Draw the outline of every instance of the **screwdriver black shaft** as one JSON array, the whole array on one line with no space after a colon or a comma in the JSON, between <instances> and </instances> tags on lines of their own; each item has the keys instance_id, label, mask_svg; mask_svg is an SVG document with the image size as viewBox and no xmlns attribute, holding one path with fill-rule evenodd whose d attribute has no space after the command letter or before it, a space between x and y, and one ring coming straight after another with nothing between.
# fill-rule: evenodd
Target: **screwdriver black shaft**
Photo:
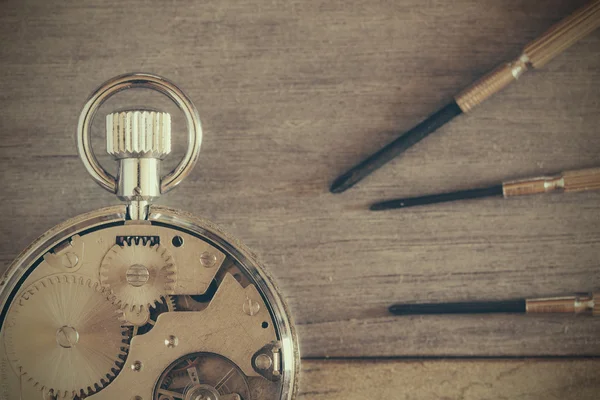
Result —
<instances>
[{"instance_id":1,"label":"screwdriver black shaft","mask_svg":"<svg viewBox=\"0 0 600 400\"><path fill-rule=\"evenodd\" d=\"M492 313L526 313L526 302L524 298L519 300L501 301L475 302L461 302L433 304L426 303L422 304L399 304L393 305L388 309L392 314L399 315L414 315L437 314L469 314Z\"/></svg>"},{"instance_id":2,"label":"screwdriver black shaft","mask_svg":"<svg viewBox=\"0 0 600 400\"><path fill-rule=\"evenodd\" d=\"M529 314L544 313L554 314L556 313L597 316L600 316L600 294L589 293L569 296L522 299L499 301L467 302L435 303L405 304L395 304L389 307L390 314L399 315L453 314L476 314L499 313L525 313Z\"/></svg>"},{"instance_id":3,"label":"screwdriver black shaft","mask_svg":"<svg viewBox=\"0 0 600 400\"><path fill-rule=\"evenodd\" d=\"M487 188L475 189L423 196L410 198L389 200L372 204L369 209L373 211L378 211L401 208L445 202L468 199L497 196L503 196L503 185L497 185Z\"/></svg>"},{"instance_id":4,"label":"screwdriver black shaft","mask_svg":"<svg viewBox=\"0 0 600 400\"><path fill-rule=\"evenodd\" d=\"M359 181L385 164L451 120L462 113L460 108L455 101L454 101L443 108L372 155L365 160L355 166L335 180L329 189L333 193L340 193L351 187Z\"/></svg>"},{"instance_id":5,"label":"screwdriver black shaft","mask_svg":"<svg viewBox=\"0 0 600 400\"><path fill-rule=\"evenodd\" d=\"M589 168L577 170L565 171L559 174L547 176L541 176L505 182L491 187L474 189L409 198L389 200L372 204L369 208L374 211L378 211L401 208L459 200L494 196L511 197L556 192L563 193L600 190L600 168Z\"/></svg>"}]
</instances>

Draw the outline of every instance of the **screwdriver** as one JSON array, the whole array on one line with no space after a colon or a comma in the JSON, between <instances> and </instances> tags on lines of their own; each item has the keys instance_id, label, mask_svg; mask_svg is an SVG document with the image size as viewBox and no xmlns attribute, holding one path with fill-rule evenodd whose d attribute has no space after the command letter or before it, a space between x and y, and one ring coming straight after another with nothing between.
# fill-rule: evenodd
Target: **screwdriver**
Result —
<instances>
[{"instance_id":1,"label":"screwdriver","mask_svg":"<svg viewBox=\"0 0 600 400\"><path fill-rule=\"evenodd\" d=\"M371 205L369 210L378 211L409 207L467 199L497 196L502 196L506 198L518 196L554 192L576 192L600 190L600 167L579 170L567 171L557 175L524 179L504 182L501 184L489 187L416 197L383 201Z\"/></svg>"},{"instance_id":2,"label":"screwdriver","mask_svg":"<svg viewBox=\"0 0 600 400\"><path fill-rule=\"evenodd\" d=\"M461 92L449 103L441 109L384 147L337 178L330 187L331 193L340 193L350 188L367 176L462 113L467 113L477 106L521 77L525 72L542 67L565 50L600 27L600 0L593 0L572 14L556 24L543 34L525 47L520 56L510 62L503 64Z\"/></svg>"},{"instance_id":3,"label":"screwdriver","mask_svg":"<svg viewBox=\"0 0 600 400\"><path fill-rule=\"evenodd\" d=\"M529 314L542 313L566 313L582 315L596 316L600 315L600 294L586 294L571 296L542 298L522 299L503 301L471 302L435 303L407 304L395 304L389 307L390 314L398 315L459 314L515 313L525 313Z\"/></svg>"}]
</instances>

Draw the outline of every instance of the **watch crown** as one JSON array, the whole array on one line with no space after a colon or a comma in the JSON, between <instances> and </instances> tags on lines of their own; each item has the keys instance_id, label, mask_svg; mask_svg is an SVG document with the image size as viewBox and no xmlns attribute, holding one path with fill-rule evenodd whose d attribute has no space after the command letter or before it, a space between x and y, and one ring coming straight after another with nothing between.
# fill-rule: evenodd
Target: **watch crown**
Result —
<instances>
[{"instance_id":1,"label":"watch crown","mask_svg":"<svg viewBox=\"0 0 600 400\"><path fill-rule=\"evenodd\" d=\"M107 152L117 159L132 158L151 158L162 159L168 155L171 151L171 118L170 113L144 110L129 110L109 114L106 118L107 140Z\"/></svg>"}]
</instances>

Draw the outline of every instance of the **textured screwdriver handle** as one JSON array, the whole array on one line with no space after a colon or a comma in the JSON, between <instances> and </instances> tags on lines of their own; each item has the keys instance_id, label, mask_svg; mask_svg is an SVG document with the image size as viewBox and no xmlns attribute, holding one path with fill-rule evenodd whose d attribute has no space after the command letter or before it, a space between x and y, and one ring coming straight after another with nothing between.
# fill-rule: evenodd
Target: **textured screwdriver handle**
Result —
<instances>
[{"instance_id":1,"label":"textured screwdriver handle","mask_svg":"<svg viewBox=\"0 0 600 400\"><path fill-rule=\"evenodd\" d=\"M529 69L528 59L522 55L519 59L509 63L501 65L486 75L464 90L455 97L455 101L463 112L468 112L478 105L482 103L494 94L499 92L516 80Z\"/></svg>"},{"instance_id":2,"label":"textured screwdriver handle","mask_svg":"<svg viewBox=\"0 0 600 400\"><path fill-rule=\"evenodd\" d=\"M570 171L565 172L562 174L564 182L564 192L576 192L583 191L600 190L600 168L591 168L582 170Z\"/></svg>"},{"instance_id":3,"label":"textured screwdriver handle","mask_svg":"<svg viewBox=\"0 0 600 400\"><path fill-rule=\"evenodd\" d=\"M556 177L538 177L526 179L511 181L503 183L503 195L505 198L518 196L540 194L555 191L563 191L563 182L562 177L558 176Z\"/></svg>"},{"instance_id":4,"label":"textured screwdriver handle","mask_svg":"<svg viewBox=\"0 0 600 400\"><path fill-rule=\"evenodd\" d=\"M548 31L525 47L524 51L516 60L502 65L480 79L457 95L454 99L462 111L466 113L509 85L529 69L541 67L576 42L600 27L600 0L594 0L575 12L552 27Z\"/></svg>"},{"instance_id":5,"label":"textured screwdriver handle","mask_svg":"<svg viewBox=\"0 0 600 400\"><path fill-rule=\"evenodd\" d=\"M502 183L504 197L510 197L551 192L578 192L585 191L600 190L600 168L591 168L589 169L567 171L559 175L544 177L538 177L512 181Z\"/></svg>"},{"instance_id":6,"label":"textured screwdriver handle","mask_svg":"<svg viewBox=\"0 0 600 400\"><path fill-rule=\"evenodd\" d=\"M563 297L546 298L526 299L526 313L567 313L583 315L600 316L600 294L588 294L586 295L567 296Z\"/></svg>"},{"instance_id":7,"label":"textured screwdriver handle","mask_svg":"<svg viewBox=\"0 0 600 400\"><path fill-rule=\"evenodd\" d=\"M524 53L529 59L530 65L534 68L539 68L543 66L552 59L581 39L591 33L600 26L600 0L594 0L589 3L568 17L559 22L538 38L525 47Z\"/></svg>"}]
</instances>

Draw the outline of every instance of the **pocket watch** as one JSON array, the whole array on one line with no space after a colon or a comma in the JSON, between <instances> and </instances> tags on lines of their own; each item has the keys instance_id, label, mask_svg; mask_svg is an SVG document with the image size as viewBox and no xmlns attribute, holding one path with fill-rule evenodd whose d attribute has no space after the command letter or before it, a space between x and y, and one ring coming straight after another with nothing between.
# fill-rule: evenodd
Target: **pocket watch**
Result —
<instances>
[{"instance_id":1,"label":"pocket watch","mask_svg":"<svg viewBox=\"0 0 600 400\"><path fill-rule=\"evenodd\" d=\"M108 80L90 96L80 115L77 132L79 154L88 172L101 187L115 194L126 204L100 209L75 217L49 230L19 255L0 279L0 400L94 399L99 400L293 400L296 394L299 353L293 325L286 305L272 280L250 251L211 223L179 210L153 205L153 201L179 184L191 171L198 159L202 135L198 112L189 98L174 84L159 76L135 72ZM145 108L113 112L106 117L107 151L118 163L118 173L114 177L100 165L91 148L91 123L99 107L112 95L131 88L145 88L159 92L173 101L186 117L188 147L184 157L171 173L161 176L161 162L171 152L171 116L167 113Z\"/></svg>"}]
</instances>

